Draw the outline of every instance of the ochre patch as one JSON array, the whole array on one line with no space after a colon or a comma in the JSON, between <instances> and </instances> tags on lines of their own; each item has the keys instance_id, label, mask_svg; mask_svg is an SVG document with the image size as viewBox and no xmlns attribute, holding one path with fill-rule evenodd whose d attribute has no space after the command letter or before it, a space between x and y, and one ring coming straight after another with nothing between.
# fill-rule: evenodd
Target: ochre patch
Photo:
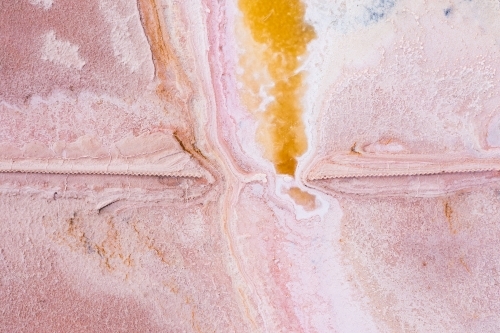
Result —
<instances>
[{"instance_id":1,"label":"ochre patch","mask_svg":"<svg viewBox=\"0 0 500 333\"><path fill-rule=\"evenodd\" d=\"M297 158L307 150L307 141L304 124L302 120L302 109L300 101L301 89L303 82L303 75L297 72L300 62L299 57L305 54L307 45L315 36L314 29L304 21L305 7L299 0L239 0L239 6L244 15L245 22L250 31L253 38L257 43L267 45L264 57L267 69L275 85L271 91L274 101L268 104L266 109L262 116L259 128L259 140L265 147L266 156L272 160L278 173L283 174L294 175L297 164Z\"/></svg>"},{"instance_id":2,"label":"ochre patch","mask_svg":"<svg viewBox=\"0 0 500 333\"><path fill-rule=\"evenodd\" d=\"M301 206L307 211L311 211L315 209L316 209L316 196L304 191L297 187L291 187L287 192L288 195L293 199L295 203Z\"/></svg>"}]
</instances>

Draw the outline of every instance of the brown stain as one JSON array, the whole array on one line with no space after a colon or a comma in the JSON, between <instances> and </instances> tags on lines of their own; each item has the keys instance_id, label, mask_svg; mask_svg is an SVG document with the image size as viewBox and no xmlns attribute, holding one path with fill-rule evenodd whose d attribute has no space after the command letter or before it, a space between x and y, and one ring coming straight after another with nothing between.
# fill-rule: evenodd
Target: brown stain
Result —
<instances>
[{"instance_id":1,"label":"brown stain","mask_svg":"<svg viewBox=\"0 0 500 333\"><path fill-rule=\"evenodd\" d=\"M110 272L114 271L122 265L130 268L134 266L135 264L131 253L126 253L121 244L120 233L116 228L112 219L106 220L106 236L103 240L99 241L92 237L93 230L84 224L81 218L80 219L75 213L72 217L66 220L67 224L64 231L54 233L55 240L64 245L69 247L72 251L82 252L88 255L95 256L97 255L101 266Z\"/></svg>"},{"instance_id":2,"label":"brown stain","mask_svg":"<svg viewBox=\"0 0 500 333\"><path fill-rule=\"evenodd\" d=\"M357 149L357 144L355 141L354 144L351 146L350 150L350 154L358 155L362 155L361 154Z\"/></svg>"},{"instance_id":3,"label":"brown stain","mask_svg":"<svg viewBox=\"0 0 500 333\"><path fill-rule=\"evenodd\" d=\"M192 327L195 331L201 333L202 331L198 322L195 317L195 311L193 308L191 312L191 317ZM194 308L196 308L195 305Z\"/></svg>"},{"instance_id":4,"label":"brown stain","mask_svg":"<svg viewBox=\"0 0 500 333\"><path fill-rule=\"evenodd\" d=\"M173 135L174 139L178 142L182 150L196 157L198 157L202 159L201 163L202 162L206 160L206 158L200 150L196 147L196 143L194 141L193 137L188 133L177 130L172 133L174 134Z\"/></svg>"},{"instance_id":5,"label":"brown stain","mask_svg":"<svg viewBox=\"0 0 500 333\"><path fill-rule=\"evenodd\" d=\"M393 142L393 138L382 138L379 142L384 145L387 145Z\"/></svg>"},{"instance_id":6,"label":"brown stain","mask_svg":"<svg viewBox=\"0 0 500 333\"><path fill-rule=\"evenodd\" d=\"M162 13L162 8L156 0L138 0L138 7L143 28L150 46L155 70L155 75L160 81L157 90L158 95L164 100L179 106L185 106L190 95L190 86L186 76L181 67L170 41L165 24L165 19Z\"/></svg>"},{"instance_id":7,"label":"brown stain","mask_svg":"<svg viewBox=\"0 0 500 333\"><path fill-rule=\"evenodd\" d=\"M186 297L185 295L185 304L191 306L191 326L193 330L193 331L201 333L202 332L199 322L196 320L195 311L197 308L191 296L187 295Z\"/></svg>"},{"instance_id":8,"label":"brown stain","mask_svg":"<svg viewBox=\"0 0 500 333\"><path fill-rule=\"evenodd\" d=\"M456 228L454 227L452 217L453 219L453 210L449 201L445 201L444 206L444 212L449 228L449 229L452 234L456 234L457 232Z\"/></svg>"},{"instance_id":9,"label":"brown stain","mask_svg":"<svg viewBox=\"0 0 500 333\"><path fill-rule=\"evenodd\" d=\"M140 231L138 227L137 228L137 223L134 223L133 226L134 231L137 235L138 240L145 245L148 249L152 251L157 258L163 263L171 267L172 263L171 261L167 259L167 256L164 251L163 251L157 246L156 245L154 239L153 239L147 235L146 235L144 231Z\"/></svg>"},{"instance_id":10,"label":"brown stain","mask_svg":"<svg viewBox=\"0 0 500 333\"><path fill-rule=\"evenodd\" d=\"M84 234L75 223L75 217L72 217L67 220L68 225L67 229L67 233L75 238L80 239Z\"/></svg>"},{"instance_id":11,"label":"brown stain","mask_svg":"<svg viewBox=\"0 0 500 333\"><path fill-rule=\"evenodd\" d=\"M295 203L301 206L307 211L311 211L315 209L316 209L316 196L304 191L297 187L291 187L290 189L285 192L293 199Z\"/></svg>"},{"instance_id":12,"label":"brown stain","mask_svg":"<svg viewBox=\"0 0 500 333\"><path fill-rule=\"evenodd\" d=\"M118 231L115 226L114 222L111 218L107 220L108 227L105 239L99 244L94 245L98 252L103 258L103 264L110 272L117 268L117 264L119 264L114 261L117 259L126 266L130 266L131 262L130 258L130 254L126 256L124 255L119 236L120 236Z\"/></svg>"},{"instance_id":13,"label":"brown stain","mask_svg":"<svg viewBox=\"0 0 500 333\"><path fill-rule=\"evenodd\" d=\"M176 116L180 117L173 133L174 137L179 143L182 149L197 158L198 162L216 178L218 178L219 172L211 165L203 154L197 147L192 124L194 120L192 116L190 106L192 94L192 88L190 83L171 44L170 37L165 26L166 21L162 12L163 9L158 0L138 0L138 6L141 22L151 50L155 71L155 75L160 82L157 87L156 92L159 97L164 103L166 111L173 110L181 110Z\"/></svg>"},{"instance_id":14,"label":"brown stain","mask_svg":"<svg viewBox=\"0 0 500 333\"><path fill-rule=\"evenodd\" d=\"M164 282L162 283L164 286L170 290L170 292L175 293L173 294L178 294L180 289L179 285L173 280L169 281L171 282Z\"/></svg>"},{"instance_id":15,"label":"brown stain","mask_svg":"<svg viewBox=\"0 0 500 333\"><path fill-rule=\"evenodd\" d=\"M469 274L471 273L471 271L469 267L465 261L466 260L462 257L460 257L459 260L460 264L464 267Z\"/></svg>"}]
</instances>

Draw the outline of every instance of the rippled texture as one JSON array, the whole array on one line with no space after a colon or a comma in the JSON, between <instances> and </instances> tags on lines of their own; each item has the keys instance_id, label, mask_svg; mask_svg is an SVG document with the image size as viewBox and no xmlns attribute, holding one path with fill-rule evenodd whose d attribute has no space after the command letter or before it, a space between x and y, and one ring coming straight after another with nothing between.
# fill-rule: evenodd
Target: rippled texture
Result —
<instances>
[{"instance_id":1,"label":"rippled texture","mask_svg":"<svg viewBox=\"0 0 500 333\"><path fill-rule=\"evenodd\" d=\"M402 0L303 1L33 0L6 0L0 4L0 72L0 332L419 332L500 332L500 97L500 4L496 1L424 1Z\"/></svg>"}]
</instances>

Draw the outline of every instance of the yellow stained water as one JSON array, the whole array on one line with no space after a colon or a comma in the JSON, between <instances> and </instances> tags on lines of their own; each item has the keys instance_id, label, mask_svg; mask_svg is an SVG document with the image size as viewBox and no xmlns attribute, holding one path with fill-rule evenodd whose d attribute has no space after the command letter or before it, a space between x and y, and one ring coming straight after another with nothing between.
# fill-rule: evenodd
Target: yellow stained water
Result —
<instances>
[{"instance_id":1,"label":"yellow stained water","mask_svg":"<svg viewBox=\"0 0 500 333\"><path fill-rule=\"evenodd\" d=\"M259 136L269 138L265 144L266 155L271 158L278 173L283 174L294 175L297 164L297 158L307 150L307 140L302 116L303 112L300 99L303 82L303 75L297 72L300 62L298 58L306 53L308 43L315 37L314 29L304 21L305 7L299 0L239 0L239 6L244 15L245 22L254 40L259 43L268 46L264 57L268 71L275 85L271 92L275 100L268 105L263 115L262 123L258 130L265 131Z\"/></svg>"},{"instance_id":2,"label":"yellow stained water","mask_svg":"<svg viewBox=\"0 0 500 333\"><path fill-rule=\"evenodd\" d=\"M315 209L316 207L316 196L304 191L297 187L291 187L286 193L293 199L296 204L300 205L307 211L311 211Z\"/></svg>"}]
</instances>

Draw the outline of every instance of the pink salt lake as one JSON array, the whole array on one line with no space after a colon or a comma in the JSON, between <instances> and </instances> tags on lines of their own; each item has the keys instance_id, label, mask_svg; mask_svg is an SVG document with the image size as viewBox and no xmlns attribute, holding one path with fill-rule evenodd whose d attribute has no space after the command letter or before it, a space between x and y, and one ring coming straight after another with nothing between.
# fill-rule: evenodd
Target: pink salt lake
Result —
<instances>
[{"instance_id":1,"label":"pink salt lake","mask_svg":"<svg viewBox=\"0 0 500 333\"><path fill-rule=\"evenodd\" d=\"M266 106L273 102L273 83L265 63L266 45L254 40L237 1L99 0L8 0L0 3L0 282L0 332L461 332L500 332L500 5L499 1L304 0L304 21L316 32L299 61L303 82L300 98L308 151L298 157L295 177L278 174L259 137Z\"/></svg>"}]
</instances>

